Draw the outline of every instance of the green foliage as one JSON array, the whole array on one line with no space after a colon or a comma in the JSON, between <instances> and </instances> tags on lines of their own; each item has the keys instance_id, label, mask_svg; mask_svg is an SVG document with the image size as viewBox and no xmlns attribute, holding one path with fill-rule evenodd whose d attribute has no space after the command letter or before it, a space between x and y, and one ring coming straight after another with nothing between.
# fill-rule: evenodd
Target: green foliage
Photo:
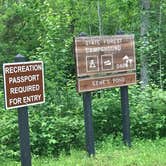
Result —
<instances>
[{"instance_id":1,"label":"green foliage","mask_svg":"<svg viewBox=\"0 0 166 166\"><path fill-rule=\"evenodd\" d=\"M82 102L81 99L76 93L72 83L68 83L68 88L61 90L57 95L53 90L52 94L55 98L59 98L58 102L51 99L50 97L46 98L46 103L38 106L30 107L29 110L30 131L31 147L33 154L40 155L58 155L62 151L69 152L72 147L84 148L85 144L85 137ZM156 138L165 137L166 123L166 116L165 112L166 104L166 95L164 91L155 87L147 87L144 91L138 86L133 86L129 88L131 131L132 137L147 138L155 139ZM107 136L112 135L115 137L122 132L122 118L120 104L119 88L115 89L102 91L99 93L93 93L93 119L96 141L103 140ZM0 109L2 117L0 120L1 128L0 138L1 136L0 144L1 148L0 153L4 156L18 156L19 147L17 117L17 110L7 111ZM65 93L66 97L60 97L59 93ZM3 106L3 96L1 92L1 102Z\"/></svg>"},{"instance_id":2,"label":"green foliage","mask_svg":"<svg viewBox=\"0 0 166 166\"><path fill-rule=\"evenodd\" d=\"M30 107L29 110L30 134L31 149L33 154L40 155L49 155L51 154L57 156L62 150L68 152L71 147L82 147L84 140L84 134L83 119L82 104L80 98L76 94L74 88L72 92L70 88L70 93L69 91L65 98L61 99L61 105L57 105L55 102L50 103L46 98L46 103L40 106ZM13 110L12 112L7 110L2 109L0 110L2 118L0 120L1 133L0 134L0 154L6 157L10 157L14 156L15 157L19 155L19 142L18 129L17 114L17 110ZM3 106L3 95L1 95L1 102Z\"/></svg>"},{"instance_id":3,"label":"green foliage","mask_svg":"<svg viewBox=\"0 0 166 166\"><path fill-rule=\"evenodd\" d=\"M19 143L18 130L17 113L18 112L12 111L5 111L7 110L3 109L4 105L3 95L1 91L0 92L0 114L1 112L0 126L1 130L0 135L0 156L10 157L14 157L18 156L19 152Z\"/></svg>"},{"instance_id":4,"label":"green foliage","mask_svg":"<svg viewBox=\"0 0 166 166\"><path fill-rule=\"evenodd\" d=\"M75 72L73 52L73 37L83 31L90 35L99 35L99 21L97 5L97 1L87 0L83 1L69 0L64 1L60 0L31 0L11 1L0 1L0 65L6 62L13 62L14 56L19 53L25 55L28 60L44 60L45 72L46 103L42 105L29 108L30 131L32 152L37 155L43 155L48 154L58 155L63 150L68 152L72 146L84 148L84 126L82 100L75 90ZM165 67L165 59L166 47L165 43L166 25L164 21L166 17L166 5L165 1L159 1L151 0L150 19L151 29L147 35L148 41L145 47L140 39L140 9L138 0L124 0L120 1L112 0L104 0L100 2L100 14L102 25L101 27L103 35L114 35L119 29L123 30L127 33L135 33L137 65L137 78L140 79L140 56L143 51L148 58L150 81L156 84L160 89L151 85L143 90L137 85L130 88L129 92L130 96L131 126L132 137L149 138L165 137L166 123L166 102L164 89L166 84ZM119 91L118 89L100 91L93 94L93 116L96 140L102 140L110 134L117 135L122 132L121 119L121 113ZM0 155L9 156L18 156L19 152L19 147L17 119L17 110L7 111L3 109L4 105L3 100L3 84L2 67L0 70L0 114L1 112L0 126L1 130L0 135ZM158 19L160 14L161 20Z\"/></svg>"},{"instance_id":5,"label":"green foliage","mask_svg":"<svg viewBox=\"0 0 166 166\"><path fill-rule=\"evenodd\" d=\"M80 151L73 149L70 151L70 155L67 155L63 153L61 153L60 157L57 159L53 157L35 157L35 155L32 159L32 165L37 166L75 166L73 165L82 166L125 166L129 165L150 166L154 165L161 166L165 166L166 164L166 157L165 159L166 151L165 152L166 144L166 139L162 139L154 141L148 140L134 140L133 142L133 146L130 148L123 146L125 145L119 144L119 140L115 140L111 137L109 137L101 144L97 146L97 149L95 157L88 157L86 153L82 151ZM19 166L20 164L19 162L7 159L6 160L0 159L0 162L1 166Z\"/></svg>"},{"instance_id":6,"label":"green foliage","mask_svg":"<svg viewBox=\"0 0 166 166\"><path fill-rule=\"evenodd\" d=\"M129 91L130 113L131 128L131 132L132 136L142 138L152 138L154 139L160 137L165 137L166 123L166 92L160 89L155 86L150 86L146 87L144 91L137 85L129 87ZM120 96L119 89L114 89L110 91L101 92L101 98L95 97L93 101L94 121L95 131L97 140L102 138L111 134L118 135L122 130L122 120L120 100Z\"/></svg>"},{"instance_id":7,"label":"green foliage","mask_svg":"<svg viewBox=\"0 0 166 166\"><path fill-rule=\"evenodd\" d=\"M67 90L62 92L65 93L66 91L66 98L60 98L60 102L58 106L55 102L50 102L48 97L48 101L46 98L46 103L41 106L37 106L33 108L29 111L30 113L30 118L31 138L32 152L37 155L50 155L48 154L58 155L62 150L67 152L69 151L71 147L82 147L83 145L84 137L83 116L81 102L80 98L77 96L74 89L69 92L67 92ZM58 98L58 94L54 94L57 98Z\"/></svg>"},{"instance_id":8,"label":"green foliage","mask_svg":"<svg viewBox=\"0 0 166 166\"><path fill-rule=\"evenodd\" d=\"M143 92L138 86L134 86L131 90L130 92L131 100L130 98L131 108L131 130L133 134L134 135L138 137L147 138L153 138L162 137L166 136L164 131L166 130L166 92L160 89L158 89L155 85L154 87L148 86Z\"/></svg>"},{"instance_id":9,"label":"green foliage","mask_svg":"<svg viewBox=\"0 0 166 166\"><path fill-rule=\"evenodd\" d=\"M109 135L112 134L116 136L121 130L121 113L120 106L121 108L120 102L120 98L119 89L114 89L110 90L105 90L103 93L102 91L99 98L97 93L94 97L93 104L94 126L95 130L95 135L97 139L103 139L104 137Z\"/></svg>"}]
</instances>

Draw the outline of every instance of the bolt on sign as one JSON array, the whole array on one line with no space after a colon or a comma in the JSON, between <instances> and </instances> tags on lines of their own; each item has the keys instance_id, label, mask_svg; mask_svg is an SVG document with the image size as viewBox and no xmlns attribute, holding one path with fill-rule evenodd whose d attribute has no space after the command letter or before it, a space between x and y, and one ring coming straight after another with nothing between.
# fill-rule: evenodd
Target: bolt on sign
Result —
<instances>
[{"instance_id":1,"label":"bolt on sign","mask_svg":"<svg viewBox=\"0 0 166 166\"><path fill-rule=\"evenodd\" d=\"M106 36L78 37L75 38L75 54L77 73L77 81L78 91L81 92L106 88L126 85L133 84L136 82L136 74L132 74L136 69L135 50L134 35L116 35L112 36ZM110 80L115 76L118 80L117 75L121 81L121 74L122 74L124 81L120 83L114 84L112 85L111 81L105 81L108 83L101 83L102 81L105 82L104 79L105 76L111 75ZM94 84L94 79L98 79L101 84L99 85ZM129 82L128 77L132 78ZM83 83L85 85L82 87Z\"/></svg>"},{"instance_id":2,"label":"bolt on sign","mask_svg":"<svg viewBox=\"0 0 166 166\"><path fill-rule=\"evenodd\" d=\"M44 87L44 77L43 62L41 61L32 61L34 62L29 62L9 63L3 64L4 85L5 99L5 105L6 109L10 109L15 108L22 107L30 105L40 104L45 102Z\"/></svg>"}]
</instances>

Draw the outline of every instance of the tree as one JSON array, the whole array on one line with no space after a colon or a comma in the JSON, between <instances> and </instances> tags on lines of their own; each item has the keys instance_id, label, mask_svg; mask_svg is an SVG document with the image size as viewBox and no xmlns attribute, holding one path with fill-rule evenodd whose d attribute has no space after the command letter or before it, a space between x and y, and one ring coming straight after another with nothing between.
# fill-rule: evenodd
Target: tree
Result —
<instances>
[{"instance_id":1,"label":"tree","mask_svg":"<svg viewBox=\"0 0 166 166\"><path fill-rule=\"evenodd\" d=\"M150 1L148 0L141 0L141 10L142 8L141 17L141 39L143 47L142 47L143 49L140 56L141 56L141 76L142 86L145 87L148 83L148 68L147 59L147 55L144 50L146 50L146 47L148 47L148 37L149 21L149 15L150 5Z\"/></svg>"}]
</instances>

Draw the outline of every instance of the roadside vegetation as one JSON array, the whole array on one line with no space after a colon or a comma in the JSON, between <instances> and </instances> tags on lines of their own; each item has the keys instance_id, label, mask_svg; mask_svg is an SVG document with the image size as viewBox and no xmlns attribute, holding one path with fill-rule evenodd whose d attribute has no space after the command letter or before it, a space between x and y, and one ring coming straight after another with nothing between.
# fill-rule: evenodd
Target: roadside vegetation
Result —
<instances>
[{"instance_id":1,"label":"roadside vegetation","mask_svg":"<svg viewBox=\"0 0 166 166\"><path fill-rule=\"evenodd\" d=\"M166 164L166 157L165 159L166 153L166 139L161 139L153 141L151 140L139 140L135 139L132 143L132 147L131 148L124 146L119 138L114 139L110 137L101 143L97 145L96 155L93 157L88 157L85 151L73 149L70 152L70 154L61 153L59 157L58 158L51 156L53 157L45 157L33 156L32 163L33 166L165 166ZM1 166L20 166L20 163L16 161L9 159L2 159L0 160Z\"/></svg>"},{"instance_id":2,"label":"roadside vegetation","mask_svg":"<svg viewBox=\"0 0 166 166\"><path fill-rule=\"evenodd\" d=\"M30 140L33 166L91 166L166 166L166 71L166 41L166 1L162 0L123 0L119 1L115 0L101 0L96 1L88 0L42 0L4 0L0 2L0 66L4 63L13 63L15 55L20 54L25 56L27 61L41 60L44 64L46 102L41 105L32 106L28 107L30 132ZM135 38L135 45L137 84L129 87L130 119L131 129L132 147L130 148L123 146L121 132L122 134L122 119L119 88L108 89L92 92L92 101L93 123L95 135L96 149L96 156L91 158L88 157L85 151L85 139L84 118L82 98L82 94L78 94L76 90L76 76L73 38L79 35L81 32L85 32L88 36L105 35L114 35L118 33L134 34ZM16 109L10 110L4 110L3 72L1 66L0 71L0 166L16 166L20 165L20 159L18 121L18 114Z\"/></svg>"}]
</instances>

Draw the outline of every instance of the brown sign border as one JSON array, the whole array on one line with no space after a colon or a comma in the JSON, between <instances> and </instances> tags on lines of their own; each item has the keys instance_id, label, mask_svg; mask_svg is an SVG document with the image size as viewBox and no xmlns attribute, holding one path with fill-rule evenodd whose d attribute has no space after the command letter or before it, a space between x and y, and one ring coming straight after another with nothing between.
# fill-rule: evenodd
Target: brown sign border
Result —
<instances>
[{"instance_id":1,"label":"brown sign border","mask_svg":"<svg viewBox=\"0 0 166 166\"><path fill-rule=\"evenodd\" d=\"M44 78L44 68L43 61L27 61L29 62L24 62L8 63L4 63L3 66L3 77L4 87L4 91L5 107L7 109L11 109L18 108L22 107L35 105L44 103L45 101L45 93ZM42 89L43 93L43 100L38 102L25 104L14 106L8 107L7 102L7 98L8 100L7 95L7 90L6 81L5 66L14 65L21 65L26 64L24 65L29 64L34 64L37 63L41 63L42 67L42 81L43 91Z\"/></svg>"}]
</instances>

